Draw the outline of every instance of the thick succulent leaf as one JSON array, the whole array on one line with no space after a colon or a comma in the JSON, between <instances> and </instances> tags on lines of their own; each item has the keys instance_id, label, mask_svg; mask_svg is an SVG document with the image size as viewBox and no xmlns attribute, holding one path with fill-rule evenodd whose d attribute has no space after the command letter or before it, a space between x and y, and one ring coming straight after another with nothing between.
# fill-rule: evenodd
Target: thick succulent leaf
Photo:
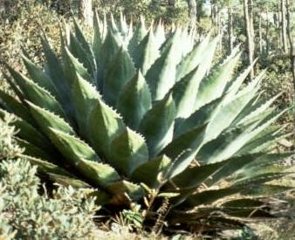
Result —
<instances>
[{"instance_id":1,"label":"thick succulent leaf","mask_svg":"<svg viewBox=\"0 0 295 240\"><path fill-rule=\"evenodd\" d=\"M25 140L19 138L15 138L16 142L17 142L18 146L24 149L24 154L30 156L48 161L53 162L56 160L53 155L45 151L41 148L36 146Z\"/></svg>"},{"instance_id":2,"label":"thick succulent leaf","mask_svg":"<svg viewBox=\"0 0 295 240\"><path fill-rule=\"evenodd\" d=\"M209 163L209 160L214 158L227 147L230 143L234 142L237 138L245 132L250 131L246 129L248 129L254 127L251 125L247 125L238 127L230 129L229 129L220 135L215 139L204 144L198 153L196 157L200 162L205 163Z\"/></svg>"},{"instance_id":3,"label":"thick succulent leaf","mask_svg":"<svg viewBox=\"0 0 295 240\"><path fill-rule=\"evenodd\" d=\"M177 66L180 61L181 61L186 48L186 41L187 33L183 32L182 29L183 28L177 27L176 29L172 31L170 36L168 36L166 40L162 45L160 49L161 55L166 52L168 51L169 53L169 49L173 49L174 62ZM175 68L175 75L176 73L176 66ZM174 79L176 80L175 76Z\"/></svg>"},{"instance_id":4,"label":"thick succulent leaf","mask_svg":"<svg viewBox=\"0 0 295 240\"><path fill-rule=\"evenodd\" d=\"M146 139L149 148L150 156L153 157L157 154L172 140L173 134L174 121L176 112L175 111L175 105L172 97L169 93L164 99L160 101L153 105L152 109L147 112L144 116L140 124L139 130L143 135Z\"/></svg>"},{"instance_id":5,"label":"thick succulent leaf","mask_svg":"<svg viewBox=\"0 0 295 240\"><path fill-rule=\"evenodd\" d=\"M200 84L199 90L197 95L196 98L195 109L197 109L219 97L223 94L227 83L232 79L232 75L240 57L240 53L235 56L227 60L226 60L224 64L221 64L212 69L212 71Z\"/></svg>"},{"instance_id":6,"label":"thick succulent leaf","mask_svg":"<svg viewBox=\"0 0 295 240\"><path fill-rule=\"evenodd\" d=\"M200 166L196 166L188 168L180 174L175 177L170 181L174 182L172 187L175 187L181 189L197 188L199 185L203 183L209 178L216 172L228 163L228 161L223 161L217 163L204 165Z\"/></svg>"},{"instance_id":7,"label":"thick succulent leaf","mask_svg":"<svg viewBox=\"0 0 295 240\"><path fill-rule=\"evenodd\" d=\"M138 47L140 43L145 37L147 33L147 32L144 21L141 19L140 23L137 25L132 36L132 37L129 42L128 49L131 55L131 56L135 63L137 68L138 68L138 65L140 62L135 61L136 57L141 55L138 53L140 51Z\"/></svg>"},{"instance_id":8,"label":"thick succulent leaf","mask_svg":"<svg viewBox=\"0 0 295 240\"><path fill-rule=\"evenodd\" d=\"M165 34L165 30L164 25L161 20L160 20L156 26L154 33L155 39L157 43L156 43L159 49L160 49L161 45L165 42L166 38Z\"/></svg>"},{"instance_id":9,"label":"thick succulent leaf","mask_svg":"<svg viewBox=\"0 0 295 240\"><path fill-rule=\"evenodd\" d=\"M26 68L30 76L31 80L32 80L41 87L44 88L48 91L55 97L58 99L58 93L51 79L48 75L47 73L46 73L40 68L30 60L27 57L23 56L23 61Z\"/></svg>"},{"instance_id":10,"label":"thick succulent leaf","mask_svg":"<svg viewBox=\"0 0 295 240\"><path fill-rule=\"evenodd\" d=\"M161 156L155 158L141 165L137 168L136 168L131 177L132 180L136 182L141 183L141 182L147 185L151 188L156 189L166 182L168 180L164 178L171 163L171 159L169 158L165 155L161 155Z\"/></svg>"},{"instance_id":11,"label":"thick succulent leaf","mask_svg":"<svg viewBox=\"0 0 295 240\"><path fill-rule=\"evenodd\" d=\"M92 148L88 146L85 142L73 136L63 132L50 128L51 133L50 137L52 141L72 166L83 175L85 179L89 179L92 185L98 186L105 187L115 182L120 180L119 174L111 166L99 162L100 160Z\"/></svg>"},{"instance_id":12,"label":"thick succulent leaf","mask_svg":"<svg viewBox=\"0 0 295 240\"><path fill-rule=\"evenodd\" d=\"M117 53L112 62L108 67L104 80L103 88L104 98L108 104L112 106L116 106L117 102L118 96L121 90L125 83L129 81L135 74L135 68L133 63L128 53L122 48L121 47L118 53Z\"/></svg>"},{"instance_id":13,"label":"thick succulent leaf","mask_svg":"<svg viewBox=\"0 0 295 240\"><path fill-rule=\"evenodd\" d=\"M250 162L243 166L242 167L241 169L237 171L236 175L238 175L241 177L246 176L244 177L249 176L256 172L257 173L262 170L268 170L266 169L270 166L274 166L280 162L278 161L285 159L294 155L294 152L286 152L284 153L274 153L266 154L260 157L255 160Z\"/></svg>"},{"instance_id":14,"label":"thick succulent leaf","mask_svg":"<svg viewBox=\"0 0 295 240\"><path fill-rule=\"evenodd\" d=\"M138 129L140 123L142 119L146 112L150 109L152 105L151 94L148 86L145 80L140 71L129 81L125 85L120 92L118 101L117 106L118 111L121 113L124 119L125 123L133 129Z\"/></svg>"},{"instance_id":15,"label":"thick succulent leaf","mask_svg":"<svg viewBox=\"0 0 295 240\"><path fill-rule=\"evenodd\" d=\"M211 163L223 160L229 158L235 154L244 146L248 143L256 136L261 132L268 127L284 113L282 111L281 113L270 116L262 121L258 125L256 124L252 125L249 129L245 131L240 134L235 131L230 132L229 134L233 133L231 138L225 138L225 135L222 135L218 138L210 143L206 146L206 151L211 151L209 157L204 161ZM218 147L216 144L218 141L220 144ZM203 148L203 154L205 152Z\"/></svg>"},{"instance_id":16,"label":"thick succulent leaf","mask_svg":"<svg viewBox=\"0 0 295 240\"><path fill-rule=\"evenodd\" d=\"M197 110L190 116L188 118L179 120L177 125L176 126L174 135L175 137L180 135L194 128L196 128L208 123L212 116L214 112L222 102L222 97L220 97L205 105L204 106Z\"/></svg>"},{"instance_id":17,"label":"thick succulent leaf","mask_svg":"<svg viewBox=\"0 0 295 240\"><path fill-rule=\"evenodd\" d=\"M279 94L270 99L259 101L259 100L253 103L249 106L246 106L242 112L238 115L234 122L235 125L242 124L250 121L265 113L277 99L280 95L281 94Z\"/></svg>"},{"instance_id":18,"label":"thick succulent leaf","mask_svg":"<svg viewBox=\"0 0 295 240\"><path fill-rule=\"evenodd\" d=\"M55 152L48 138L45 137L39 130L34 127L29 123L20 118L16 118L14 122L14 126L18 129L17 136L39 147L39 148L43 148L46 149L47 152L51 153L51 154ZM2 111L0 109L1 113L0 115L2 115Z\"/></svg>"},{"instance_id":19,"label":"thick succulent leaf","mask_svg":"<svg viewBox=\"0 0 295 240\"><path fill-rule=\"evenodd\" d=\"M17 85L13 79L13 78L14 77L10 76L4 72L2 73L5 79L9 85L11 89L18 99L23 103L25 102L24 99L25 99L24 95L22 91Z\"/></svg>"},{"instance_id":20,"label":"thick succulent leaf","mask_svg":"<svg viewBox=\"0 0 295 240\"><path fill-rule=\"evenodd\" d=\"M68 46L68 47L70 51L83 65L86 69L87 69L88 73L96 73L96 64L94 60L94 56L89 46L87 50L82 45L82 44L77 38L77 34L75 37L70 31L70 42ZM86 45L87 44L88 46L88 43L84 44Z\"/></svg>"},{"instance_id":21,"label":"thick succulent leaf","mask_svg":"<svg viewBox=\"0 0 295 240\"><path fill-rule=\"evenodd\" d=\"M78 23L74 20L75 38L81 47L84 51L86 55L87 63L86 62L84 63L85 59L81 59L79 58L84 56L82 55L77 55L76 57L82 62L85 64L85 66L89 65L90 66L86 68L88 69L90 73L95 73L96 71L96 65L93 51L91 47L81 29ZM76 49L74 44L74 52L78 51L79 48ZM83 53L81 52L77 53L79 54ZM70 43L72 44L72 40ZM72 47L71 45L70 48Z\"/></svg>"},{"instance_id":22,"label":"thick succulent leaf","mask_svg":"<svg viewBox=\"0 0 295 240\"><path fill-rule=\"evenodd\" d=\"M93 26L93 36L92 45L92 49L97 66L98 68L100 64L100 57L101 49L103 42L103 38L101 30L102 28L101 24L97 11L94 11Z\"/></svg>"},{"instance_id":23,"label":"thick succulent leaf","mask_svg":"<svg viewBox=\"0 0 295 240\"><path fill-rule=\"evenodd\" d=\"M222 204L221 206L228 208L251 208L260 207L267 204L263 201L259 199L255 198L239 198L241 199L236 199L230 200Z\"/></svg>"},{"instance_id":24,"label":"thick succulent leaf","mask_svg":"<svg viewBox=\"0 0 295 240\"><path fill-rule=\"evenodd\" d=\"M194 106L191 103L195 101L195 97L198 91L198 88L201 80L203 76L200 75L201 70L200 72L199 68L194 68L190 73L185 76L172 87L170 91L172 93L174 101L175 101L177 112L177 117L186 118L191 115Z\"/></svg>"},{"instance_id":25,"label":"thick succulent leaf","mask_svg":"<svg viewBox=\"0 0 295 240\"><path fill-rule=\"evenodd\" d=\"M143 137L128 128L124 132L115 138L111 143L111 156L109 159L110 164L125 175L130 176L137 167L143 164L149 160L148 148Z\"/></svg>"},{"instance_id":26,"label":"thick succulent leaf","mask_svg":"<svg viewBox=\"0 0 295 240\"><path fill-rule=\"evenodd\" d=\"M243 189L243 187L241 186L239 187L231 187L214 190L205 190L199 193L194 194L188 197L186 201L183 204L186 206L194 207L199 205L206 204L210 204L220 199L224 199L229 196L236 194L242 191Z\"/></svg>"},{"instance_id":27,"label":"thick succulent leaf","mask_svg":"<svg viewBox=\"0 0 295 240\"><path fill-rule=\"evenodd\" d=\"M19 117L33 124L34 123L34 119L32 117L30 113L23 103L22 103L12 96L2 90L0 90L0 94L1 104L6 110L7 111L14 114Z\"/></svg>"},{"instance_id":28,"label":"thick succulent leaf","mask_svg":"<svg viewBox=\"0 0 295 240\"><path fill-rule=\"evenodd\" d=\"M169 220L169 225L174 226L178 226L179 224L191 227L191 229L195 229L199 233L201 228L203 232L210 231L223 230L221 231L230 230L230 231L237 230L241 230L246 227L245 222L238 218L234 218L222 212L221 208L213 207L209 207L200 207L196 210L191 211L177 210L171 211L169 215L168 214Z\"/></svg>"},{"instance_id":29,"label":"thick succulent leaf","mask_svg":"<svg viewBox=\"0 0 295 240\"><path fill-rule=\"evenodd\" d=\"M281 169L277 170L275 170L264 173L257 172L253 173L253 172L243 178L239 178L234 182L233 186L238 186L236 187L242 186L246 186L246 185L250 187L260 186L265 183L278 179L279 179L289 174L285 172L284 171L283 173Z\"/></svg>"},{"instance_id":30,"label":"thick succulent leaf","mask_svg":"<svg viewBox=\"0 0 295 240\"><path fill-rule=\"evenodd\" d=\"M211 178L208 183L208 184L212 185L219 181L231 176L233 174L244 168L248 164L252 162L259 162L260 160L261 159L266 157L264 153L256 153L254 154L250 154L234 157L231 158L225 161L219 162L221 163L225 163L222 168L219 169Z\"/></svg>"},{"instance_id":31,"label":"thick succulent leaf","mask_svg":"<svg viewBox=\"0 0 295 240\"><path fill-rule=\"evenodd\" d=\"M159 56L159 52L153 33L152 29L151 29L148 34L147 34L136 48L131 52L134 63L136 68L138 69L145 75L150 68L154 63L155 61Z\"/></svg>"},{"instance_id":32,"label":"thick succulent leaf","mask_svg":"<svg viewBox=\"0 0 295 240\"><path fill-rule=\"evenodd\" d=\"M69 88L68 84L66 81L62 81L60 80L64 78L64 74L63 70L62 65L52 49L51 48L49 43L46 37L44 36L45 37L41 37L41 41L46 60L46 69L59 94L59 95L62 99L61 102L68 116L68 117L72 116L72 110L70 104L71 100L70 102Z\"/></svg>"},{"instance_id":33,"label":"thick succulent leaf","mask_svg":"<svg viewBox=\"0 0 295 240\"><path fill-rule=\"evenodd\" d=\"M74 177L73 175L64 169L53 163L37 158L30 156L25 155L21 155L22 159L29 161L32 164L38 166L38 171L41 171L42 173L49 174L53 174L62 176L67 177Z\"/></svg>"},{"instance_id":34,"label":"thick succulent leaf","mask_svg":"<svg viewBox=\"0 0 295 240\"><path fill-rule=\"evenodd\" d=\"M184 150L191 150L191 155L194 156L198 152L202 145L204 137L205 137L205 131L207 126L206 124L199 127L190 130L185 133L174 139L164 148L162 152L172 159L174 159L178 157Z\"/></svg>"},{"instance_id":35,"label":"thick succulent leaf","mask_svg":"<svg viewBox=\"0 0 295 240\"><path fill-rule=\"evenodd\" d=\"M194 158L194 151L193 151L189 149L184 151L183 151L177 158L173 159L172 163L168 170L167 174L167 178L171 179L175 177L177 175L181 173L190 166Z\"/></svg>"},{"instance_id":36,"label":"thick succulent leaf","mask_svg":"<svg viewBox=\"0 0 295 240\"><path fill-rule=\"evenodd\" d=\"M76 118L79 128L79 133L85 138L87 138L87 132L84 130L88 128L87 121L87 120L92 109L95 104L101 97L95 87L90 84L89 82L84 79L78 74L77 74L72 87L72 92L73 104L75 108L75 114Z\"/></svg>"},{"instance_id":37,"label":"thick succulent leaf","mask_svg":"<svg viewBox=\"0 0 295 240\"><path fill-rule=\"evenodd\" d=\"M263 131L254 138L253 139L250 143L246 144L243 148L241 148L237 154L243 154L249 152L249 153L253 153L267 150L272 147L275 147L277 141L285 138L292 135L292 133L287 134L284 132L278 131L277 128L273 128L275 129L270 128Z\"/></svg>"},{"instance_id":38,"label":"thick succulent leaf","mask_svg":"<svg viewBox=\"0 0 295 240\"><path fill-rule=\"evenodd\" d=\"M88 71L83 65L68 49L69 48L65 48L62 55L63 59L64 67L64 74L69 86L72 86L73 82L76 77L77 73L78 74L86 80L91 83L94 83L94 81L92 77L89 73Z\"/></svg>"},{"instance_id":39,"label":"thick succulent leaf","mask_svg":"<svg viewBox=\"0 0 295 240\"><path fill-rule=\"evenodd\" d=\"M46 134L48 137L49 133L49 128L51 127L70 134L75 134L73 129L72 129L70 125L61 118L53 113L45 109L43 109L32 103L27 101L30 111L36 121L40 127Z\"/></svg>"},{"instance_id":40,"label":"thick succulent leaf","mask_svg":"<svg viewBox=\"0 0 295 240\"><path fill-rule=\"evenodd\" d=\"M106 157L110 155L110 146L111 142L115 137L119 135L124 131L126 127L121 116L108 106L99 98L93 105L92 109L89 114L87 121L88 126L86 130L86 134L89 138L92 147L100 154Z\"/></svg>"},{"instance_id":41,"label":"thick succulent leaf","mask_svg":"<svg viewBox=\"0 0 295 240\"><path fill-rule=\"evenodd\" d=\"M175 51L175 46L171 45L165 52L161 54L159 58L155 61L148 71L145 76L148 84L150 88L153 101L162 100L169 90L174 84L175 83L176 65L174 53Z\"/></svg>"},{"instance_id":42,"label":"thick succulent leaf","mask_svg":"<svg viewBox=\"0 0 295 240\"><path fill-rule=\"evenodd\" d=\"M241 87L242 85L245 81L250 72L254 66L256 62L255 60L254 62L238 75L233 81L229 82L228 86L226 86L226 90L225 91L229 93L229 97L230 97L236 94Z\"/></svg>"},{"instance_id":43,"label":"thick succulent leaf","mask_svg":"<svg viewBox=\"0 0 295 240\"><path fill-rule=\"evenodd\" d=\"M22 90L28 100L42 108L46 109L53 112L61 117L66 118L63 110L61 106L57 100L46 90L35 83L29 79L25 76L17 72L10 68L10 72L17 84Z\"/></svg>"},{"instance_id":44,"label":"thick succulent leaf","mask_svg":"<svg viewBox=\"0 0 295 240\"><path fill-rule=\"evenodd\" d=\"M112 61L113 61L115 57L122 45L122 43L117 39L116 38L114 34L110 29L107 34L106 38L102 46L101 55L102 65L101 65L105 70L109 65Z\"/></svg>"},{"instance_id":45,"label":"thick succulent leaf","mask_svg":"<svg viewBox=\"0 0 295 240\"><path fill-rule=\"evenodd\" d=\"M193 50L189 52L179 64L177 67L177 70L176 81L178 81L181 79L186 75L192 71L203 61L204 61L204 56L207 54L203 54L210 49L206 47L208 46L210 39L210 34L208 34L201 42L196 44L193 49Z\"/></svg>"},{"instance_id":46,"label":"thick succulent leaf","mask_svg":"<svg viewBox=\"0 0 295 240\"><path fill-rule=\"evenodd\" d=\"M255 93L256 93L258 89L254 87L255 88L252 88L248 91L244 91L237 95L233 98L229 100L225 95L225 97L224 101L220 104L218 110L214 112L214 113L208 124L206 135L206 140L209 141L216 138L223 131L227 128L228 128L238 115L249 102L255 97Z\"/></svg>"}]
</instances>

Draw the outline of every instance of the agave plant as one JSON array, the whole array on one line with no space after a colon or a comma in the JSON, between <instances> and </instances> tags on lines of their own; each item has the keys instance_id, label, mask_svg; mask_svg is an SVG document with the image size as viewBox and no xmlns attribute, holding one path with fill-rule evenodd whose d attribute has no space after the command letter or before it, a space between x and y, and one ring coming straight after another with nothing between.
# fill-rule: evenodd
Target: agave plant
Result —
<instances>
[{"instance_id":1,"label":"agave plant","mask_svg":"<svg viewBox=\"0 0 295 240\"><path fill-rule=\"evenodd\" d=\"M41 36L44 52L45 61L43 70L24 53L23 59L27 75L8 67L9 73L6 77L15 93L14 97L0 90L2 113L8 112L17 116L14 124L19 130L16 138L20 146L25 148L24 154L41 172L54 181L75 186L95 188L98 203L106 206L119 205L127 206L135 202L148 207L147 219L154 219L156 211L163 201L167 203L167 212L163 214L169 226L196 227L202 225L218 227L217 222L222 222L228 226L241 225L237 217L267 216L265 197L290 188L272 184L272 180L282 177L287 173L274 163L290 153L271 153L276 140L285 136L283 128L272 125L285 111L277 112L272 105L278 96L265 100L260 97L260 84L263 73L248 83L244 84L252 65L237 75L235 71L241 54L238 48L231 55L219 62L214 59L216 47L219 37L206 36L196 43L194 33L182 28L166 31L161 23L148 29L142 21L133 31L132 24L128 25L122 16L119 22L102 20L94 16L93 39L91 44L77 23L61 34L61 51L60 56L53 51L46 37Z\"/></svg>"}]
</instances>

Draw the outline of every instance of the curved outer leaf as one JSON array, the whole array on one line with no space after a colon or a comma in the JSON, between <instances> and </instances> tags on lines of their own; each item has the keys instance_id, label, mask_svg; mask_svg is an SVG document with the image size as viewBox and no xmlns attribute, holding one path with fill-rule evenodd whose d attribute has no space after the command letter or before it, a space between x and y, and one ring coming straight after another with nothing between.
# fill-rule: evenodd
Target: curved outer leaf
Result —
<instances>
[{"instance_id":1,"label":"curved outer leaf","mask_svg":"<svg viewBox=\"0 0 295 240\"><path fill-rule=\"evenodd\" d=\"M208 124L206 135L206 141L209 141L216 138L221 132L227 128L228 128L238 115L247 105L255 96L255 95L258 90L258 88L255 89L255 85L254 84L254 88L247 89L247 91L243 91L235 96L231 99L227 99L226 95L223 101L219 106L219 108L215 111Z\"/></svg>"},{"instance_id":2,"label":"curved outer leaf","mask_svg":"<svg viewBox=\"0 0 295 240\"><path fill-rule=\"evenodd\" d=\"M169 158L165 155L161 155L141 165L137 168L136 168L131 177L132 180L138 182L142 182L149 186L149 187L153 189L157 189L167 181L168 180L164 178L171 163L171 159Z\"/></svg>"},{"instance_id":3,"label":"curved outer leaf","mask_svg":"<svg viewBox=\"0 0 295 240\"><path fill-rule=\"evenodd\" d=\"M50 128L50 137L52 141L72 166L83 175L85 179L89 179L94 186L100 186L104 188L111 184L120 180L119 174L111 166L99 162L100 160L92 148L89 147L86 143L75 137L63 132Z\"/></svg>"},{"instance_id":4,"label":"curved outer leaf","mask_svg":"<svg viewBox=\"0 0 295 240\"><path fill-rule=\"evenodd\" d=\"M14 114L19 117L27 121L27 122L34 123L34 120L31 115L27 108L19 101L12 96L8 94L0 89L0 94L1 104L6 110L7 111Z\"/></svg>"},{"instance_id":5,"label":"curved outer leaf","mask_svg":"<svg viewBox=\"0 0 295 240\"><path fill-rule=\"evenodd\" d=\"M99 154L103 154L103 156L109 156L110 152L110 146L111 142L115 137L119 135L124 131L126 127L120 115L118 114L112 109L108 106L99 98L93 105L92 109L89 114L87 121L87 126L86 133L89 138L91 145Z\"/></svg>"},{"instance_id":6,"label":"curved outer leaf","mask_svg":"<svg viewBox=\"0 0 295 240\"><path fill-rule=\"evenodd\" d=\"M219 181L231 176L236 173L242 169L248 164L252 162L259 162L259 159L261 159L265 157L265 153L257 153L253 154L249 154L235 157L233 157L225 161L221 161L221 163L225 163L221 169L214 174L209 182L210 186L217 183Z\"/></svg>"},{"instance_id":7,"label":"curved outer leaf","mask_svg":"<svg viewBox=\"0 0 295 240\"><path fill-rule=\"evenodd\" d=\"M127 125L134 129L138 129L140 123L143 117L147 111L151 108L152 104L151 96L149 88L145 80L140 71L129 81L123 87L120 93L117 105L118 110L122 115Z\"/></svg>"},{"instance_id":8,"label":"curved outer leaf","mask_svg":"<svg viewBox=\"0 0 295 240\"><path fill-rule=\"evenodd\" d=\"M56 160L54 155L49 153L45 150L45 151L41 148L36 146L25 140L19 138L15 138L16 142L17 142L18 146L24 149L24 154L30 156L40 159L42 159L51 162L55 162L55 160Z\"/></svg>"},{"instance_id":9,"label":"curved outer leaf","mask_svg":"<svg viewBox=\"0 0 295 240\"><path fill-rule=\"evenodd\" d=\"M175 105L172 97L169 93L164 99L153 105L152 109L147 112L144 116L140 124L139 131L143 134L146 139L149 149L150 157L154 157L156 155L172 140L173 134L174 121L176 112L175 111Z\"/></svg>"},{"instance_id":10,"label":"curved outer leaf","mask_svg":"<svg viewBox=\"0 0 295 240\"><path fill-rule=\"evenodd\" d=\"M112 62L108 67L104 80L103 88L104 98L108 104L112 106L116 106L119 93L126 82L128 82L135 74L135 68L133 63L128 53L121 47L119 51Z\"/></svg>"},{"instance_id":11,"label":"curved outer leaf","mask_svg":"<svg viewBox=\"0 0 295 240\"><path fill-rule=\"evenodd\" d=\"M38 170L42 170L40 171L49 175L58 175L65 178L67 177L71 177L73 181L74 179L74 177L72 174L55 164L50 162L46 161L30 156L24 155L22 153L21 158L28 161L34 165L38 166ZM78 182L82 183L82 181L77 179L74 180L76 181L80 181ZM85 183L83 184L87 185L89 188L89 185Z\"/></svg>"},{"instance_id":12,"label":"curved outer leaf","mask_svg":"<svg viewBox=\"0 0 295 240\"><path fill-rule=\"evenodd\" d=\"M10 72L14 78L14 79L17 83L17 84L22 90L28 100L42 108L46 109L53 112L61 117L66 118L65 114L61 106L57 100L46 90L35 83L23 75L17 72L10 68Z\"/></svg>"},{"instance_id":13,"label":"curved outer leaf","mask_svg":"<svg viewBox=\"0 0 295 240\"><path fill-rule=\"evenodd\" d=\"M178 175L172 179L173 185L178 188L180 189L184 189L195 188L202 184L216 172L229 162L227 161L222 161L224 162L220 162L212 164L208 164L201 166L196 166L189 168L188 168Z\"/></svg>"},{"instance_id":14,"label":"curved outer leaf","mask_svg":"<svg viewBox=\"0 0 295 240\"><path fill-rule=\"evenodd\" d=\"M257 172L262 169L263 170L268 168L266 167L272 166L278 163L280 160L285 159L295 154L293 153L295 152L287 152L285 153L276 153L266 154L255 160L247 163L248 164L242 167L242 168L238 170L236 174L240 176L241 177L245 176L243 177L249 176L254 173Z\"/></svg>"},{"instance_id":15,"label":"curved outer leaf","mask_svg":"<svg viewBox=\"0 0 295 240\"><path fill-rule=\"evenodd\" d=\"M109 160L110 164L127 176L130 176L137 167L147 162L149 158L148 149L144 139L138 134L127 128L124 132L112 140L111 145L111 156Z\"/></svg>"},{"instance_id":16,"label":"curved outer leaf","mask_svg":"<svg viewBox=\"0 0 295 240\"><path fill-rule=\"evenodd\" d=\"M51 127L70 134L75 134L73 129L72 129L70 125L61 118L53 113L47 110L43 109L32 103L28 101L27 101L30 111L36 121L40 127L47 136L49 136L49 128Z\"/></svg>"},{"instance_id":17,"label":"curved outer leaf","mask_svg":"<svg viewBox=\"0 0 295 240\"><path fill-rule=\"evenodd\" d=\"M25 56L22 57L25 66L32 80L41 87L46 89L48 91L55 97L60 100L59 95L50 77L40 68Z\"/></svg>"},{"instance_id":18,"label":"curved outer leaf","mask_svg":"<svg viewBox=\"0 0 295 240\"><path fill-rule=\"evenodd\" d=\"M238 193L247 187L241 186L237 187L231 187L214 190L206 190L202 192L194 194L188 197L186 201L183 204L183 205L193 207L198 206L204 204L210 204L220 199L224 199L223 200L227 197Z\"/></svg>"},{"instance_id":19,"label":"curved outer leaf","mask_svg":"<svg viewBox=\"0 0 295 240\"><path fill-rule=\"evenodd\" d=\"M71 99L69 94L70 90L68 83L66 81L62 81L60 80L64 78L64 74L63 70L62 65L57 57L51 48L49 43L46 37L45 36L41 37L41 41L43 48L46 60L47 65L46 65L48 73L58 92L60 97L61 97L61 102L68 117L71 119L73 111L70 104L71 103Z\"/></svg>"}]
</instances>

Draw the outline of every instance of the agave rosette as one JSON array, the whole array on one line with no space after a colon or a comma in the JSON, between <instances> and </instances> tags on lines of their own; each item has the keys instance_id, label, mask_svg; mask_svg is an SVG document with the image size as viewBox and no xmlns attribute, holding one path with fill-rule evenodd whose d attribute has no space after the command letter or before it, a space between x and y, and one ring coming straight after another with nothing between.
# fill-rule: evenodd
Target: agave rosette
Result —
<instances>
[{"instance_id":1,"label":"agave rosette","mask_svg":"<svg viewBox=\"0 0 295 240\"><path fill-rule=\"evenodd\" d=\"M287 187L275 185L270 182L287 174L279 167L273 167L278 160L290 153L270 153L277 139L285 137L284 129L271 125L284 113L275 110L272 105L277 96L268 100L260 99L261 74L247 84L243 85L252 65L238 75L234 73L241 54L236 48L230 57L218 63L212 64L219 37L207 36L195 45L194 33L180 28L167 32L162 24L147 29L143 22L133 29L122 16L118 23L113 20L109 23L94 16L93 40L90 44L76 22L62 39L60 58L53 50L44 35L42 39L45 58L44 70L34 63L24 54L23 58L27 76L8 67L10 74L7 78L15 92L16 98L0 90L2 113L9 112L16 116L15 124L19 131L16 138L21 146L25 147L25 157L38 166L40 170L55 181L82 187L91 186L97 190L98 200L101 204L126 204L148 198L152 193L156 202L168 197L171 209L166 219L171 225L183 224L192 225L200 224L202 218L210 217L212 221L221 220L221 210L223 222L237 224L231 217L266 216L264 197L289 189Z\"/></svg>"}]
</instances>

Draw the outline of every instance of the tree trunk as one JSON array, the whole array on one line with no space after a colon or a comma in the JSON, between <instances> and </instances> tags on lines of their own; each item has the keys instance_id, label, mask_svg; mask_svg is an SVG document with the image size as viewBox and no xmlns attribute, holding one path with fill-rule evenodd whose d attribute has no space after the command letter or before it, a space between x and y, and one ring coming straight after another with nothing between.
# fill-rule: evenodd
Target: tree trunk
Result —
<instances>
[{"instance_id":1,"label":"tree trunk","mask_svg":"<svg viewBox=\"0 0 295 240\"><path fill-rule=\"evenodd\" d=\"M255 45L254 43L253 16L252 5L252 0L243 0L243 5L244 15L245 25L247 40L247 44L248 60L250 66L253 62L254 58L254 49ZM253 67L250 73L250 78L252 79L254 76L254 69Z\"/></svg>"},{"instance_id":2,"label":"tree trunk","mask_svg":"<svg viewBox=\"0 0 295 240\"><path fill-rule=\"evenodd\" d=\"M282 38L283 52L286 53L288 52L287 41L286 24L286 3L285 1L287 0L280 0L281 19L281 32Z\"/></svg>"},{"instance_id":3,"label":"tree trunk","mask_svg":"<svg viewBox=\"0 0 295 240\"><path fill-rule=\"evenodd\" d=\"M233 49L234 42L233 31L233 13L232 8L230 5L228 8L228 42L229 54L231 54Z\"/></svg>"},{"instance_id":4,"label":"tree trunk","mask_svg":"<svg viewBox=\"0 0 295 240\"><path fill-rule=\"evenodd\" d=\"M92 0L80 0L79 3L79 14L81 19L85 21L86 24L90 26L92 25L93 17L92 4Z\"/></svg>"},{"instance_id":5,"label":"tree trunk","mask_svg":"<svg viewBox=\"0 0 295 240\"><path fill-rule=\"evenodd\" d=\"M269 11L267 7L266 9L266 27L265 34L266 50L266 56L270 55L269 54L269 23L270 25L269 20Z\"/></svg>"},{"instance_id":6,"label":"tree trunk","mask_svg":"<svg viewBox=\"0 0 295 240\"><path fill-rule=\"evenodd\" d=\"M189 12L190 23L190 27L193 28L195 28L196 24L197 10L197 5L196 0L187 0Z\"/></svg>"},{"instance_id":7,"label":"tree trunk","mask_svg":"<svg viewBox=\"0 0 295 240\"><path fill-rule=\"evenodd\" d=\"M289 1L290 0L286 0L286 7L287 31L288 38L290 46L290 52L291 70L293 79L293 83L294 89L295 91L295 45L294 40L292 36L291 23L290 3ZM295 102L295 98L294 96L294 100Z\"/></svg>"},{"instance_id":8,"label":"tree trunk","mask_svg":"<svg viewBox=\"0 0 295 240\"><path fill-rule=\"evenodd\" d=\"M259 16L259 27L258 25L259 31L259 51L261 55L263 52L263 44L262 29L262 18L260 14Z\"/></svg>"}]
</instances>

